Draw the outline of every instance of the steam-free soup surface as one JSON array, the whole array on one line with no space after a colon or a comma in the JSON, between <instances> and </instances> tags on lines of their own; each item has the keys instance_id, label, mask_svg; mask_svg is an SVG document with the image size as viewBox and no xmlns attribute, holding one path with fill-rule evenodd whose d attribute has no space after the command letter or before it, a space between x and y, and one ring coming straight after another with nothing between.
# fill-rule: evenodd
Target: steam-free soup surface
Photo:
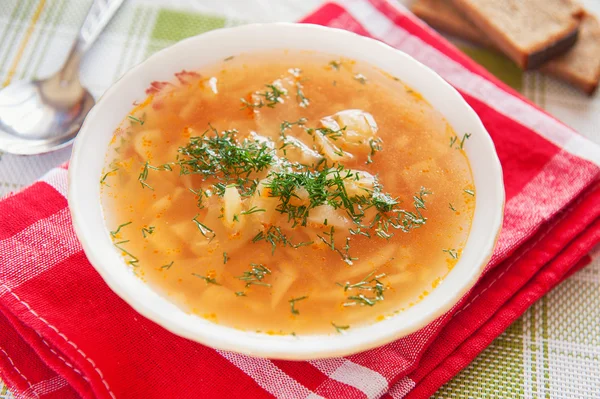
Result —
<instances>
[{"instance_id":1,"label":"steam-free soup surface","mask_svg":"<svg viewBox=\"0 0 600 399\"><path fill-rule=\"evenodd\" d=\"M476 199L469 164L463 150L469 145L467 132L454 132L442 116L409 87L369 65L323 54L291 52L239 55L194 72L182 71L169 82L153 82L145 101L135 106L115 134L101 181L106 221L116 248L137 275L187 311L228 326L277 334L342 333L360 325L376 322L408 308L433 290L459 259L469 231Z\"/></svg>"}]
</instances>

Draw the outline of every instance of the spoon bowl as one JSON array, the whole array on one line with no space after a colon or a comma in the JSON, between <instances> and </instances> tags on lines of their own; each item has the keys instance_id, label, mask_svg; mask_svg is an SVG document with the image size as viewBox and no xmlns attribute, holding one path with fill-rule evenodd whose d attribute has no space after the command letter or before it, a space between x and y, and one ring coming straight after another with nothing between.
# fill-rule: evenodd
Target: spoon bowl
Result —
<instances>
[{"instance_id":1,"label":"spoon bowl","mask_svg":"<svg viewBox=\"0 0 600 399\"><path fill-rule=\"evenodd\" d=\"M95 101L91 94L76 80L70 83L64 84L57 74L47 80L21 81L12 84L0 91L0 148L7 152L15 154L35 154L47 152L66 146L74 139L90 109L95 105Z\"/></svg>"},{"instance_id":2,"label":"spoon bowl","mask_svg":"<svg viewBox=\"0 0 600 399\"><path fill-rule=\"evenodd\" d=\"M82 56L91 46L116 12L124 0L95 0L90 8L77 36L76 40L62 68L48 79L15 82L0 90L0 151L23 155L37 154L51 151L67 146L76 136L87 114L95 104L94 97L80 84L78 71Z\"/></svg>"}]
</instances>

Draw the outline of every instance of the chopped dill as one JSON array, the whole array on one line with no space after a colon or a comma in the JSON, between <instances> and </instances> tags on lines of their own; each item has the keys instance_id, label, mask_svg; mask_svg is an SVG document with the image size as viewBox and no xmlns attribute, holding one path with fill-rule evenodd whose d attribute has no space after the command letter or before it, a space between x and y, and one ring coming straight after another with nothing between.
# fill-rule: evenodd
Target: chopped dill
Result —
<instances>
[{"instance_id":1,"label":"chopped dill","mask_svg":"<svg viewBox=\"0 0 600 399\"><path fill-rule=\"evenodd\" d=\"M365 163L369 164L373 162L372 158L375 154L383 149L382 143L382 139L380 138L370 138L369 140L370 152L367 158L367 162Z\"/></svg>"},{"instance_id":2,"label":"chopped dill","mask_svg":"<svg viewBox=\"0 0 600 399\"><path fill-rule=\"evenodd\" d=\"M235 295L239 297L243 296L247 296L245 292L243 291L239 291L235 292Z\"/></svg>"},{"instance_id":3,"label":"chopped dill","mask_svg":"<svg viewBox=\"0 0 600 399\"><path fill-rule=\"evenodd\" d=\"M225 265L228 261L229 260L227 252L223 252L223 262Z\"/></svg>"},{"instance_id":4,"label":"chopped dill","mask_svg":"<svg viewBox=\"0 0 600 399\"><path fill-rule=\"evenodd\" d=\"M456 210L451 203L449 203L449 207L451 210L456 212Z\"/></svg>"},{"instance_id":5,"label":"chopped dill","mask_svg":"<svg viewBox=\"0 0 600 399\"><path fill-rule=\"evenodd\" d=\"M306 108L310 104L310 100L306 97L303 91L303 85L299 82L295 82L296 90L296 98L299 106L303 108Z\"/></svg>"},{"instance_id":6,"label":"chopped dill","mask_svg":"<svg viewBox=\"0 0 600 399\"><path fill-rule=\"evenodd\" d=\"M213 230L209 228L209 227L197 220L197 218L199 215L198 213L192 220L196 225L201 233L204 237L209 239L209 242L213 240L214 239L216 235Z\"/></svg>"},{"instance_id":7,"label":"chopped dill","mask_svg":"<svg viewBox=\"0 0 600 399\"><path fill-rule=\"evenodd\" d=\"M443 249L442 252L448 253L453 259L457 259L458 258L458 254L456 250L454 249Z\"/></svg>"},{"instance_id":8,"label":"chopped dill","mask_svg":"<svg viewBox=\"0 0 600 399\"><path fill-rule=\"evenodd\" d=\"M323 232L324 235L329 237L329 239L325 239L325 238L317 234L317 237L329 247L333 251L337 252L341 257L343 261L349 265L353 265L353 261L358 259L349 255L350 244L350 237L346 237L346 241L343 248L344 252L335 246L334 235L335 229L332 225L329 232Z\"/></svg>"},{"instance_id":9,"label":"chopped dill","mask_svg":"<svg viewBox=\"0 0 600 399\"><path fill-rule=\"evenodd\" d=\"M328 65L334 70L340 70L342 63L341 61L333 60L331 61L330 61Z\"/></svg>"},{"instance_id":10,"label":"chopped dill","mask_svg":"<svg viewBox=\"0 0 600 399\"><path fill-rule=\"evenodd\" d=\"M116 230L110 232L110 235L114 238L116 238L117 235L123 227L127 226L133 223L131 222L133 221L129 221L129 222L124 223L118 226Z\"/></svg>"},{"instance_id":11,"label":"chopped dill","mask_svg":"<svg viewBox=\"0 0 600 399\"><path fill-rule=\"evenodd\" d=\"M143 125L145 121L136 117L132 115L128 115L127 117L133 122L137 123L141 125Z\"/></svg>"},{"instance_id":12,"label":"chopped dill","mask_svg":"<svg viewBox=\"0 0 600 399\"><path fill-rule=\"evenodd\" d=\"M148 228L144 227L141 229L143 237L144 239L145 237L146 239L147 235L150 235L154 233L155 227L153 226L148 226Z\"/></svg>"},{"instance_id":13,"label":"chopped dill","mask_svg":"<svg viewBox=\"0 0 600 399\"><path fill-rule=\"evenodd\" d=\"M303 297L293 298L288 301L290 304L291 313L294 315L298 315L299 313L295 306L296 302L307 299L309 297L307 296L301 296Z\"/></svg>"},{"instance_id":14,"label":"chopped dill","mask_svg":"<svg viewBox=\"0 0 600 399\"><path fill-rule=\"evenodd\" d=\"M245 282L246 282L245 287L246 289L252 285L258 285L267 287L271 287L271 284L266 283L262 281L266 275L271 275L271 270L264 265L260 264L251 263L251 270L243 272L242 276L237 276L236 278Z\"/></svg>"},{"instance_id":15,"label":"chopped dill","mask_svg":"<svg viewBox=\"0 0 600 399\"><path fill-rule=\"evenodd\" d=\"M199 137L191 137L189 143L184 147L179 148L179 158L177 163L180 167L180 175L195 174L201 175L205 179L211 179L215 178L220 181L215 185L218 195L223 195L227 184L234 184L242 191L241 196L249 196L253 194L258 184L258 180L249 179L251 174L260 172L271 166L275 158L273 152L266 143L249 140L245 140L238 144L236 140L237 130L231 130L219 132L210 125L210 129L206 131Z\"/></svg>"},{"instance_id":16,"label":"chopped dill","mask_svg":"<svg viewBox=\"0 0 600 399\"><path fill-rule=\"evenodd\" d=\"M199 278L204 280L208 286L208 284L218 285L222 285L218 283L215 278L204 276L194 273L192 273L192 275Z\"/></svg>"},{"instance_id":17,"label":"chopped dill","mask_svg":"<svg viewBox=\"0 0 600 399\"><path fill-rule=\"evenodd\" d=\"M316 132L321 134L326 137L330 138L334 141L343 136L343 132L346 130L346 126L343 127L339 129L332 129L327 127L313 128L308 128L304 130L310 135L312 135Z\"/></svg>"},{"instance_id":18,"label":"chopped dill","mask_svg":"<svg viewBox=\"0 0 600 399\"><path fill-rule=\"evenodd\" d=\"M354 75L354 79L358 81L359 83L363 84L363 85L367 83L367 79L363 74L359 73L358 73Z\"/></svg>"},{"instance_id":19,"label":"chopped dill","mask_svg":"<svg viewBox=\"0 0 600 399\"><path fill-rule=\"evenodd\" d=\"M148 165L148 168L153 170L162 171L172 171L172 167L171 164L173 163L165 163L165 164L157 166Z\"/></svg>"},{"instance_id":20,"label":"chopped dill","mask_svg":"<svg viewBox=\"0 0 600 399\"><path fill-rule=\"evenodd\" d=\"M308 119L303 117L294 122L283 121L280 125L280 134L282 138L285 138L286 136L285 132L290 129L295 125L300 126L304 126Z\"/></svg>"},{"instance_id":21,"label":"chopped dill","mask_svg":"<svg viewBox=\"0 0 600 399\"><path fill-rule=\"evenodd\" d=\"M465 133L460 141L458 141L458 136L454 136L450 138L450 147L455 147L453 148L458 149L462 150L467 139L471 138L471 134L467 133ZM458 144L457 147L453 145Z\"/></svg>"},{"instance_id":22,"label":"chopped dill","mask_svg":"<svg viewBox=\"0 0 600 399\"><path fill-rule=\"evenodd\" d=\"M138 179L142 186L142 189L146 187L152 190L154 190L151 186L146 183L146 181L148 177L149 165L149 161L146 161L146 162L142 171L138 177Z\"/></svg>"},{"instance_id":23,"label":"chopped dill","mask_svg":"<svg viewBox=\"0 0 600 399\"><path fill-rule=\"evenodd\" d=\"M261 208L256 207L258 206L254 206L249 209L245 211L240 212L240 215L249 215L255 213L262 212L266 212L266 210Z\"/></svg>"},{"instance_id":24,"label":"chopped dill","mask_svg":"<svg viewBox=\"0 0 600 399\"><path fill-rule=\"evenodd\" d=\"M146 181L148 177L149 170L166 171L172 171L171 163L167 163L159 166L154 166L150 165L149 161L145 161L144 167L138 178L143 188L146 187L152 190L154 190L151 186L146 183Z\"/></svg>"},{"instance_id":25,"label":"chopped dill","mask_svg":"<svg viewBox=\"0 0 600 399\"><path fill-rule=\"evenodd\" d=\"M172 261L168 264L164 265L160 267L160 269L164 269L169 270L174 263L174 261Z\"/></svg>"},{"instance_id":26,"label":"chopped dill","mask_svg":"<svg viewBox=\"0 0 600 399\"><path fill-rule=\"evenodd\" d=\"M463 149L465 141L471 137L471 134L467 133L465 133L462 138L460 144L460 149Z\"/></svg>"},{"instance_id":27,"label":"chopped dill","mask_svg":"<svg viewBox=\"0 0 600 399\"><path fill-rule=\"evenodd\" d=\"M465 189L464 192L467 194L471 196L475 196L475 192L474 191L469 189Z\"/></svg>"},{"instance_id":28,"label":"chopped dill","mask_svg":"<svg viewBox=\"0 0 600 399\"><path fill-rule=\"evenodd\" d=\"M231 60L235 58L235 56L229 56L225 58L224 58L223 62L224 61L226 62Z\"/></svg>"},{"instance_id":29,"label":"chopped dill","mask_svg":"<svg viewBox=\"0 0 600 399\"><path fill-rule=\"evenodd\" d=\"M272 255L277 247L277 244L281 244L283 246L289 246L293 248L298 248L304 246L310 245L314 242L301 242L297 244L292 243L288 238L281 230L281 228L277 226L272 225L265 231L260 231L252 240L253 244L262 240L263 240L271 244L272 248Z\"/></svg>"},{"instance_id":30,"label":"chopped dill","mask_svg":"<svg viewBox=\"0 0 600 399\"><path fill-rule=\"evenodd\" d=\"M347 330L351 327L348 325L337 325L333 322L331 322L331 325L336 329L337 333L344 334L346 333L346 329Z\"/></svg>"},{"instance_id":31,"label":"chopped dill","mask_svg":"<svg viewBox=\"0 0 600 399\"><path fill-rule=\"evenodd\" d=\"M283 102L283 96L287 95L287 90L274 84L266 84L267 90L260 92L256 92L255 95L259 97L258 102L250 102L243 98L239 100L243 103L242 109L248 108L253 109L262 108L264 105L270 108L274 108L278 104Z\"/></svg>"},{"instance_id":32,"label":"chopped dill","mask_svg":"<svg viewBox=\"0 0 600 399\"><path fill-rule=\"evenodd\" d=\"M100 180L100 184L107 185L105 186L110 187L106 182L107 177L118 170L118 168L114 168L105 174L103 176Z\"/></svg>"},{"instance_id":33,"label":"chopped dill","mask_svg":"<svg viewBox=\"0 0 600 399\"><path fill-rule=\"evenodd\" d=\"M384 292L386 288L380 280L387 275L383 273L376 275L374 270L357 283L351 284L349 281L344 284L337 283L337 285L343 288L345 292L352 291L357 293L346 298L350 301L346 302L342 305L345 307L360 305L361 306L373 306L378 302L384 300ZM361 292L366 291L373 294L372 296L367 296Z\"/></svg>"},{"instance_id":34,"label":"chopped dill","mask_svg":"<svg viewBox=\"0 0 600 399\"><path fill-rule=\"evenodd\" d=\"M131 259L127 263L133 266L136 266L139 261L139 259L128 251L124 249L121 245L129 242L129 240L124 240L114 243L113 245L123 253L130 257Z\"/></svg>"}]
</instances>

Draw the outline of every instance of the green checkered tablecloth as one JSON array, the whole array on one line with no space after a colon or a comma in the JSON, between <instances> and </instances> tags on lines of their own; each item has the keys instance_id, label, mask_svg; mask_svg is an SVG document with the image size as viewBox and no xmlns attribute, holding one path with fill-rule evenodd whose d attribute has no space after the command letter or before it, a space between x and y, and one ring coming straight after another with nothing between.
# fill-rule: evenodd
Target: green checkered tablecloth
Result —
<instances>
[{"instance_id":1,"label":"green checkered tablecloth","mask_svg":"<svg viewBox=\"0 0 600 399\"><path fill-rule=\"evenodd\" d=\"M435 394L433 398L600 398L600 257L595 257L593 264L571 277L533 306L468 367ZM323 0L281 0L268 2L263 0L128 0L83 63L82 80L96 98L118 77L152 53L183 38L209 30L248 22L297 20L320 4ZM14 80L45 76L55 71L64 58L89 5L91 0L0 0L0 85ZM600 95L589 98L561 82L534 72L523 73L503 57L461 42L456 42L462 49L510 85L589 138L600 143ZM68 159L70 147L53 153L31 157L19 157L0 153L0 196L29 184L49 169ZM600 0L583 1L589 10L600 15ZM9 389L0 382L0 399L14 399Z\"/></svg>"}]
</instances>

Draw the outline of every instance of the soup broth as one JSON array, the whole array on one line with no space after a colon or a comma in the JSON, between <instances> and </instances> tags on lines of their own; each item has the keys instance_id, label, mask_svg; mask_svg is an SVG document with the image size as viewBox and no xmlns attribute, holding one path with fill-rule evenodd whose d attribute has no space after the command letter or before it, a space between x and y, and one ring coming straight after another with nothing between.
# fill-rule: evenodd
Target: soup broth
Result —
<instances>
[{"instance_id":1,"label":"soup broth","mask_svg":"<svg viewBox=\"0 0 600 399\"><path fill-rule=\"evenodd\" d=\"M153 82L145 101L136 105L114 134L101 181L103 205L107 226L116 247L134 273L186 311L227 326L274 334L343 333L350 328L383 320L415 304L436 287L457 262L468 236L476 200L470 166L464 151L469 135L464 132L454 132L442 115L403 82L367 64L324 54L284 51L234 56L196 72L182 71L169 82Z\"/></svg>"}]
</instances>

